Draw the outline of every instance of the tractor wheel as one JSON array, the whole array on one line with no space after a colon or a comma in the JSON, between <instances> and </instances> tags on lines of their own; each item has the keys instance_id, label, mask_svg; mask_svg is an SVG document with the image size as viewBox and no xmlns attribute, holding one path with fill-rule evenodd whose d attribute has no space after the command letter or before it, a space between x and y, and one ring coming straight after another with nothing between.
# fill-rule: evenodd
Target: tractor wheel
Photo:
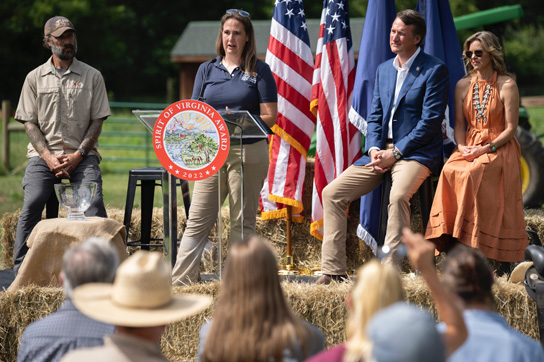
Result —
<instances>
[{"instance_id":1,"label":"tractor wheel","mask_svg":"<svg viewBox=\"0 0 544 362\"><path fill-rule=\"evenodd\" d=\"M525 208L540 208L544 202L544 149L542 143L537 139L535 135L526 130L518 126L516 133L516 137L521 147L521 163L522 183L523 203Z\"/></svg>"}]
</instances>

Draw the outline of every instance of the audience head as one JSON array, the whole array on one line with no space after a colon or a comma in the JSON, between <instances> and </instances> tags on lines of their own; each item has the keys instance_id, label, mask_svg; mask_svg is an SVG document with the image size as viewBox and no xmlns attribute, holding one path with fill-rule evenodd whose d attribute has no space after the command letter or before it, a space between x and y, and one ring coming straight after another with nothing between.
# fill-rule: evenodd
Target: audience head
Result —
<instances>
[{"instance_id":1,"label":"audience head","mask_svg":"<svg viewBox=\"0 0 544 362\"><path fill-rule=\"evenodd\" d=\"M464 43L463 50L464 55L470 48L471 44L476 41L479 42L483 50L489 54L491 58L491 62L493 69L501 75L507 74L506 66L504 60L503 50L498 37L489 31L480 31L470 36ZM469 58L465 57L465 62L468 73L470 74L474 72L474 68Z\"/></svg>"},{"instance_id":2,"label":"audience head","mask_svg":"<svg viewBox=\"0 0 544 362\"><path fill-rule=\"evenodd\" d=\"M357 281L351 294L348 298L349 317L347 323L347 354L348 360L356 360L368 353L370 345L365 333L365 329L370 319L380 310L404 299L404 291L401 279L397 269L393 266L389 264L381 264L378 260L374 259L364 264L357 272Z\"/></svg>"},{"instance_id":3,"label":"audience head","mask_svg":"<svg viewBox=\"0 0 544 362\"><path fill-rule=\"evenodd\" d=\"M281 360L285 350L289 348L293 349L295 341L299 342L304 353L308 333L302 321L294 316L282 292L278 275L277 257L274 248L264 239L255 235L231 246L226 262L217 304L214 312L213 321L206 339L201 361L226 360L239 360L258 361Z\"/></svg>"},{"instance_id":4,"label":"audience head","mask_svg":"<svg viewBox=\"0 0 544 362\"><path fill-rule=\"evenodd\" d=\"M119 256L117 251L112 244L103 238L91 237L76 245L66 250L63 257L63 264L61 272L61 278L64 290L64 294L67 298L71 298L74 289L79 286L88 283L112 283L119 263Z\"/></svg>"},{"instance_id":5,"label":"audience head","mask_svg":"<svg viewBox=\"0 0 544 362\"><path fill-rule=\"evenodd\" d=\"M466 307L474 304L485 305L489 307L494 307L494 300L492 292L492 287L494 280L493 271L486 258L476 249L462 245L458 245L451 250L447 255L446 259L441 263L442 282L449 290L457 294L463 301Z\"/></svg>"},{"instance_id":6,"label":"audience head","mask_svg":"<svg viewBox=\"0 0 544 362\"><path fill-rule=\"evenodd\" d=\"M258 313L262 313L266 310L270 313L283 311L288 308L279 282L277 258L275 251L268 241L255 235L231 246L226 260L224 276L222 282L220 295L229 303L242 307L247 313L251 314L249 308Z\"/></svg>"},{"instance_id":7,"label":"audience head","mask_svg":"<svg viewBox=\"0 0 544 362\"><path fill-rule=\"evenodd\" d=\"M117 328L127 333L143 337L147 336L149 340L159 337L166 325L172 322L183 319L200 312L207 308L211 303L211 298L207 296L187 294L181 295L171 295L171 270L170 266L161 253L139 250L123 262L120 266L113 284L99 283L86 284L77 288L73 294L73 302L80 311L91 318L123 328Z\"/></svg>"},{"instance_id":8,"label":"audience head","mask_svg":"<svg viewBox=\"0 0 544 362\"><path fill-rule=\"evenodd\" d=\"M430 314L412 305L402 302L398 302L378 312L371 320L367 328L367 334L372 344L372 354L371 361L380 362L438 362L446 360L446 349L443 341L436 328L436 324Z\"/></svg>"}]
</instances>

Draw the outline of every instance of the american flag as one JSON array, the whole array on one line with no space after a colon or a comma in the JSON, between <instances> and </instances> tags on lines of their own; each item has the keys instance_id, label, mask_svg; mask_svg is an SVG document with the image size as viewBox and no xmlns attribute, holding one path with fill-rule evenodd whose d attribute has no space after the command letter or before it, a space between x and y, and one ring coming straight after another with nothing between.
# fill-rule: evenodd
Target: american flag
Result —
<instances>
[{"instance_id":1,"label":"american flag","mask_svg":"<svg viewBox=\"0 0 544 362\"><path fill-rule=\"evenodd\" d=\"M324 0L316 53L316 64L313 76L311 111L317 115L316 136L316 152L314 185L312 199L312 215L311 234L322 240L323 229L322 189L361 156L361 135L354 125L349 122L348 118L355 75L355 65L353 53L347 0Z\"/></svg>"},{"instance_id":2,"label":"american flag","mask_svg":"<svg viewBox=\"0 0 544 362\"><path fill-rule=\"evenodd\" d=\"M302 221L302 200L307 154L315 126L315 117L310 111L310 102L314 62L311 50L302 0L276 0L266 58L276 81L278 92L278 117L272 129L275 134L271 137L269 174L261 193L262 220L287 217L286 205L292 205L292 213L294 221Z\"/></svg>"}]
</instances>

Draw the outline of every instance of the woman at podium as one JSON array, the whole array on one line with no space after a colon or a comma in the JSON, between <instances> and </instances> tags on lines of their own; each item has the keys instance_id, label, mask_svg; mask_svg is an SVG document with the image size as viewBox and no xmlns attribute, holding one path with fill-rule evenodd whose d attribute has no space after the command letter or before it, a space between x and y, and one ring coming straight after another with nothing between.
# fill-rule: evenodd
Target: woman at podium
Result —
<instances>
[{"instance_id":1,"label":"woman at podium","mask_svg":"<svg viewBox=\"0 0 544 362\"><path fill-rule=\"evenodd\" d=\"M219 197L222 203L229 195L230 215L230 240L239 241L242 235L241 222L243 212L244 237L255 233L256 216L259 203L259 194L267 175L269 162L267 141L263 139L243 139L243 161L239 145L231 146L228 157L220 172L221 186L219 195L218 182L219 173L207 179L195 182L187 226L180 244L176 263L174 267L172 281L175 286L198 281L201 257L210 232L217 219ZM268 65L257 58L254 31L248 12L236 9L230 9L222 16L216 44L217 57L200 65L195 79L192 99L200 100L219 110L246 110L250 113L259 115L270 128L274 125L277 113L277 90L274 78ZM241 161L244 165L244 204L241 199Z\"/></svg>"}]
</instances>

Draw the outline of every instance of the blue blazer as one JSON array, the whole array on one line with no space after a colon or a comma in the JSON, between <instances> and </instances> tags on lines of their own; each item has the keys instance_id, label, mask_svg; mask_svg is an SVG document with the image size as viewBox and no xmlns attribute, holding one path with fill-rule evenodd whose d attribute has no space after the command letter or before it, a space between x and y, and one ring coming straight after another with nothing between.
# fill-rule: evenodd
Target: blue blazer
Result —
<instances>
[{"instance_id":1,"label":"blue blazer","mask_svg":"<svg viewBox=\"0 0 544 362\"><path fill-rule=\"evenodd\" d=\"M399 94L393 118L393 143L403 156L403 159L414 160L429 168L434 174L438 175L443 156L442 122L448 101L449 91L449 72L447 66L440 60L421 51L415 59L410 68ZM388 135L388 125L393 105L397 72L393 65L393 58L379 65L377 71L371 112L367 120L367 133L364 156L353 164L358 165L364 165L370 162L368 151L372 146L384 150Z\"/></svg>"}]
</instances>

